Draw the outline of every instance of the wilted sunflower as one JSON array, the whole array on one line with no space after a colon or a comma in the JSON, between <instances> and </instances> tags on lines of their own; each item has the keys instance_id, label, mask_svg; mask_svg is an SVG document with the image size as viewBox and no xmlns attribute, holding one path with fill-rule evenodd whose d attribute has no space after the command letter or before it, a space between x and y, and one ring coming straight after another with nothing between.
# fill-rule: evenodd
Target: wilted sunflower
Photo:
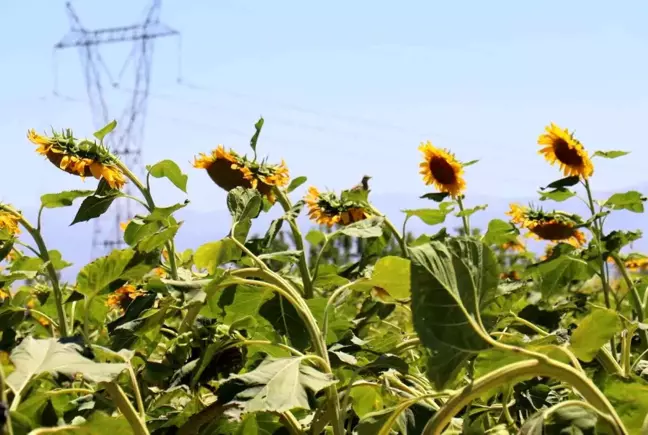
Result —
<instances>
[{"instance_id":1,"label":"wilted sunflower","mask_svg":"<svg viewBox=\"0 0 648 435\"><path fill-rule=\"evenodd\" d=\"M463 165L447 150L434 147L429 140L419 146L419 150L424 154L424 161L420 163L420 172L426 185L432 184L441 192L446 192L453 197L457 197L465 190L466 184L463 175Z\"/></svg>"},{"instance_id":2,"label":"wilted sunflower","mask_svg":"<svg viewBox=\"0 0 648 435\"><path fill-rule=\"evenodd\" d=\"M539 136L538 142L543 148L539 151L550 164L558 163L565 176L579 176L586 179L592 175L594 169L588 154L581 143L566 129L562 129L553 123L544 128L546 132Z\"/></svg>"},{"instance_id":3,"label":"wilted sunflower","mask_svg":"<svg viewBox=\"0 0 648 435\"><path fill-rule=\"evenodd\" d=\"M528 207L521 206L517 204L511 204L510 209L506 214L510 216L512 222L530 231L529 235L541 240L568 243L576 247L580 246L585 243L585 236L578 228L580 221L577 216L557 211L550 212L546 212Z\"/></svg>"},{"instance_id":4,"label":"wilted sunflower","mask_svg":"<svg viewBox=\"0 0 648 435\"><path fill-rule=\"evenodd\" d=\"M359 203L349 200L341 200L334 192L329 192L321 193L316 187L310 186L305 201L308 207L309 218L317 223L331 227L336 224L346 225L363 220L371 216L365 208Z\"/></svg>"},{"instance_id":5,"label":"wilted sunflower","mask_svg":"<svg viewBox=\"0 0 648 435\"><path fill-rule=\"evenodd\" d=\"M18 216L12 213L0 210L0 229L4 229L11 235L20 234L21 230L18 224L20 220Z\"/></svg>"},{"instance_id":6,"label":"wilted sunflower","mask_svg":"<svg viewBox=\"0 0 648 435\"><path fill-rule=\"evenodd\" d=\"M130 304L132 300L144 294L144 293L137 290L135 286L127 284L118 289L109 296L105 304L113 309L118 309L122 314Z\"/></svg>"},{"instance_id":7,"label":"wilted sunflower","mask_svg":"<svg viewBox=\"0 0 648 435\"><path fill-rule=\"evenodd\" d=\"M69 129L62 133L53 132L51 137L39 135L33 129L28 131L27 137L33 143L38 145L36 152L46 157L53 164L68 173L79 176L83 179L92 176L97 179L103 178L112 189L121 189L126 182L126 177L116 163L116 157L104 146L93 141L85 140L76 140Z\"/></svg>"},{"instance_id":8,"label":"wilted sunflower","mask_svg":"<svg viewBox=\"0 0 648 435\"><path fill-rule=\"evenodd\" d=\"M500 279L502 280L506 280L519 281L521 278L518 272L514 270L513 270L509 272L504 272L500 273Z\"/></svg>"},{"instance_id":9,"label":"wilted sunflower","mask_svg":"<svg viewBox=\"0 0 648 435\"><path fill-rule=\"evenodd\" d=\"M246 156L241 156L232 150L226 151L221 144L208 155L201 153L194 159L193 166L197 168L206 169L211 179L220 187L227 191L238 187L255 188L273 204L275 200L272 190L273 186L281 187L287 185L289 181L289 172L283 160L280 165L272 165L265 162L250 161Z\"/></svg>"}]
</instances>

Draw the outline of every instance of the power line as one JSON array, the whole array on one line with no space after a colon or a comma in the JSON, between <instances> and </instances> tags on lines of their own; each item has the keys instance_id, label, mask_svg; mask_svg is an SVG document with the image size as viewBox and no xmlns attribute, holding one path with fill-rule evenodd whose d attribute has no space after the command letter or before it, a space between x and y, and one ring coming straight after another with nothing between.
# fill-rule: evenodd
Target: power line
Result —
<instances>
[{"instance_id":1,"label":"power line","mask_svg":"<svg viewBox=\"0 0 648 435\"><path fill-rule=\"evenodd\" d=\"M58 93L58 71L56 54L61 50L69 48L78 48L84 74L86 90L93 115L95 127L100 128L109 123L112 119L106 98L107 88L105 84L106 78L114 90L119 88L127 70L131 69L134 73L131 77L133 91L129 96L129 100L118 119L118 127L115 133L104 138L107 146L135 173L141 173L141 156L145 121L148 105L154 47L154 41L159 38L175 36L179 38L179 32L163 23L159 19L161 0L154 0L146 12L143 22L137 24L92 30L85 29L70 2L66 4L68 18L70 23L70 30L54 47L54 96L74 101ZM124 244L119 223L131 217L130 200L116 200L110 211L94 221L94 231L92 245L92 255ZM131 49L116 78L112 74L99 49L102 45L132 43ZM126 188L126 193L131 194L129 183ZM111 224L104 223L111 218Z\"/></svg>"}]
</instances>

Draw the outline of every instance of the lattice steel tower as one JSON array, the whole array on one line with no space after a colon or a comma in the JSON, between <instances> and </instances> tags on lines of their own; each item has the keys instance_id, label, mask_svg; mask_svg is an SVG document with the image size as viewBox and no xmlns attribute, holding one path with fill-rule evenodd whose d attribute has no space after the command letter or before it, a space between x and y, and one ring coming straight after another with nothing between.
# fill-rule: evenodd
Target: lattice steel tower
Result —
<instances>
[{"instance_id":1,"label":"lattice steel tower","mask_svg":"<svg viewBox=\"0 0 648 435\"><path fill-rule=\"evenodd\" d=\"M154 0L142 23L126 26L89 30L82 25L71 4L66 3L67 13L70 23L70 30L54 47L54 53L67 48L78 48L85 77L85 85L92 112L94 124L97 129L102 127L113 119L118 121L117 129L105 138L105 144L135 173L139 175L143 172L140 160L151 77L154 42L156 38L175 36L180 41L179 32L160 22L159 17L161 4L160 0ZM130 200L118 199L107 213L94 221L94 230L92 244L92 256L102 255L106 250L124 245L120 223L132 217ZM130 43L132 48L122 67L117 82L113 77L100 52L100 46L111 43ZM105 86L106 79L110 80L110 86L114 89L129 92L128 101L119 117L110 114L106 98L107 86ZM129 87L122 86L122 78L130 68L135 73L129 76ZM127 183L126 193L131 195L132 183ZM55 94L57 94L57 78L55 77Z\"/></svg>"}]
</instances>

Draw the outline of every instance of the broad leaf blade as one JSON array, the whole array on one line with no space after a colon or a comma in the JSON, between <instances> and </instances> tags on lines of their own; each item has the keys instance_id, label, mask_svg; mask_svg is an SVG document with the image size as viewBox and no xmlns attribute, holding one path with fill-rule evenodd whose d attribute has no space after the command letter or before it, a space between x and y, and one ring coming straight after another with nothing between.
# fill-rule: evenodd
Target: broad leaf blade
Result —
<instances>
[{"instance_id":1,"label":"broad leaf blade","mask_svg":"<svg viewBox=\"0 0 648 435\"><path fill-rule=\"evenodd\" d=\"M126 364L97 363L82 356L79 352L79 346L73 343L62 344L52 338L38 340L28 336L13 350L10 357L15 366L15 370L6 379L7 383L15 393L20 393L27 385L32 378L42 373L58 373L72 376L80 372L88 382L109 382L113 380L126 368Z\"/></svg>"},{"instance_id":2,"label":"broad leaf blade","mask_svg":"<svg viewBox=\"0 0 648 435\"><path fill-rule=\"evenodd\" d=\"M135 254L132 249L128 248L123 250L116 250L110 253L108 256L102 257L84 266L77 276L77 291L87 296L94 296L112 282L119 278L126 267Z\"/></svg>"},{"instance_id":3,"label":"broad leaf blade","mask_svg":"<svg viewBox=\"0 0 648 435\"><path fill-rule=\"evenodd\" d=\"M72 190L70 191L65 191L57 193L46 194L41 196L41 203L44 208L55 208L71 206L74 200L80 198L88 197L95 192L91 190Z\"/></svg>"},{"instance_id":4,"label":"broad leaf blade","mask_svg":"<svg viewBox=\"0 0 648 435\"><path fill-rule=\"evenodd\" d=\"M413 323L423 345L427 347L431 354L431 361L436 364L444 363L443 375L433 379L438 388L443 388L451 379L469 355L490 348L489 344L484 338L486 333L480 319L480 312L482 308L495 293L499 280L497 259L491 250L483 243L467 238L455 238L444 243L435 242L410 248ZM450 373L449 367L454 368Z\"/></svg>"},{"instance_id":5,"label":"broad leaf blade","mask_svg":"<svg viewBox=\"0 0 648 435\"><path fill-rule=\"evenodd\" d=\"M160 178L165 177L179 189L185 193L187 193L186 189L188 178L187 174L183 174L179 166L173 160L163 160L148 168L150 175L156 178Z\"/></svg>"},{"instance_id":6,"label":"broad leaf blade","mask_svg":"<svg viewBox=\"0 0 648 435\"><path fill-rule=\"evenodd\" d=\"M589 315L582 319L577 328L573 331L571 339L571 348L574 353L581 361L590 362L594 359L600 348L612 338L618 330L620 323L619 318L616 312L610 309L596 308Z\"/></svg>"}]
</instances>

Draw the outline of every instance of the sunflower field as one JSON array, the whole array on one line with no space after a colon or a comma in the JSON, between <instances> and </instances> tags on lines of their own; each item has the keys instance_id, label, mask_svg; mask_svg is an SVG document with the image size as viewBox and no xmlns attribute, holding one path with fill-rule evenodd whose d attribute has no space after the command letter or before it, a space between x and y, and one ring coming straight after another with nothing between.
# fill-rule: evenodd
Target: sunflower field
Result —
<instances>
[{"instance_id":1,"label":"sunflower field","mask_svg":"<svg viewBox=\"0 0 648 435\"><path fill-rule=\"evenodd\" d=\"M189 203L163 204L164 192L152 191L150 177L168 180L168 189L186 190L188 175L168 159L148 166L142 180L103 144L116 125L114 121L87 139L79 139L69 130L44 135L30 129L26 137L54 167L77 177L98 179L97 189L43 194L39 214L27 217L10 204L0 202L0 431L6 434L135 434L140 435L247 434L428 434L648 434L648 274L648 258L630 249L642 233L605 227L609 216L619 210L642 213L646 198L636 190L596 199L592 194L596 159L616 159L628 153L621 151L589 151L567 130L551 123L537 139L538 151L557 171L557 179L539 191L539 200L550 205L582 200L590 212L585 216L534 205L512 204L507 215L489 222L486 228L472 228L470 218L484 206L472 206L464 174L474 162L462 162L450 151L425 142L419 146L421 180L431 191L421 197L421 208L404 210L403 225L398 227L371 203L370 177L338 193L306 185L306 196L296 197L295 190L307 181L305 176L292 177L285 162L275 163L256 153L264 119L256 123L247 154L219 145L212 151L195 157L193 177L208 177L226 193L230 218L227 236L179 253L174 239L182 223L173 215ZM74 223L90 221L107 212L115 201L134 201L143 211L122 224L124 245L82 267L73 282L63 282L60 272L70 265L40 233L52 208L76 207ZM263 233L252 234L252 222L272 209L282 210ZM406 228L411 219L421 219L432 231L414 236ZM527 249L526 238L544 241L547 249L541 257ZM300 229L296 219L306 213L313 225ZM460 229L444 227L451 222L460 222Z\"/></svg>"}]
</instances>

